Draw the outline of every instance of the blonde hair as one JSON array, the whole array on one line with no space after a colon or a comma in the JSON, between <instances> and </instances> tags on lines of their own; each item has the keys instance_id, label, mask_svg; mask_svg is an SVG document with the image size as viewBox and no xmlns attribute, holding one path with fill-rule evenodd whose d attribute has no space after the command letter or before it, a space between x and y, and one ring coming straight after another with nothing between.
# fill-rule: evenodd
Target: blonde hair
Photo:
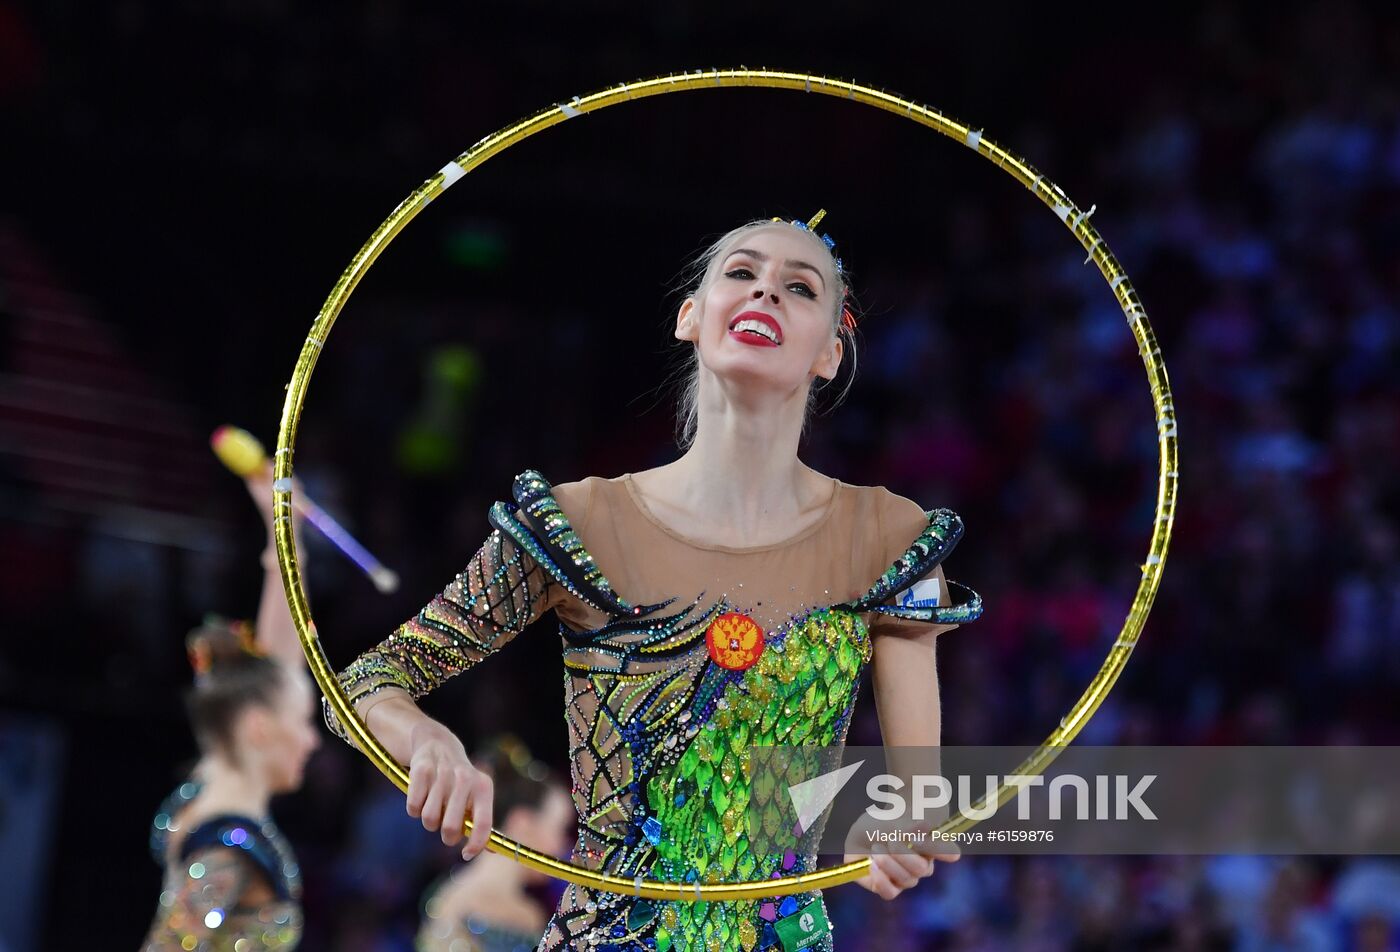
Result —
<instances>
[{"instance_id":1,"label":"blonde hair","mask_svg":"<svg viewBox=\"0 0 1400 952\"><path fill-rule=\"evenodd\" d=\"M695 298L713 283L723 253L744 235L759 229L784 224L767 219L754 219L731 230L714 241L691 260L682 272L683 299ZM845 335L842 365L851 364L846 379L826 413L834 409L844 401L853 383L857 362L854 331L842 324L845 309L854 309L845 272L837 267L831 249L813 233L805 232L825 251L833 277L832 333ZM690 354L683 360L675 374L677 397L677 414L676 435L678 445L684 450L692 444L698 425L700 367L698 346L692 343ZM837 378L830 380L818 379L810 386L803 419L804 436L819 395L827 390Z\"/></svg>"}]
</instances>

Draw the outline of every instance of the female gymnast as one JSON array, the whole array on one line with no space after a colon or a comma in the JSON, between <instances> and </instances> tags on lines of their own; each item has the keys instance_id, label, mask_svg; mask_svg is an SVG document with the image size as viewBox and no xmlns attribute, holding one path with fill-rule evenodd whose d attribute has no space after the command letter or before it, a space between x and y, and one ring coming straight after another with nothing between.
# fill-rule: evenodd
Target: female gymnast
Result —
<instances>
[{"instance_id":1,"label":"female gymnast","mask_svg":"<svg viewBox=\"0 0 1400 952\"><path fill-rule=\"evenodd\" d=\"M938 633L979 617L981 598L945 578L940 564L962 535L961 519L947 508L929 511L883 488L847 484L806 467L797 454L816 389L833 381L854 343L845 272L830 239L805 223L762 219L719 238L697 261L696 280L676 315L674 334L695 356L679 414L683 456L654 470L553 485L532 469L516 478L512 505L497 503L488 515L494 530L459 576L420 613L344 670L339 679L371 730L410 771L406 810L450 845L461 841L465 816L475 823L462 851L467 859L483 850L492 820L492 785L450 729L423 714L413 700L486 657L551 608L560 620L574 801L581 821L573 861L618 875L690 883L749 881L810 871L817 856L750 844L745 813L763 796L747 779L749 745L841 745L845 737L861 674L869 662L882 736L888 746L935 746L941 735L934 643ZM649 900L570 885L545 931L539 949L830 949L832 940L819 893L752 901L680 902ZM890 899L932 872L940 847L874 855L863 887ZM345 729L327 709L328 724L345 739Z\"/></svg>"},{"instance_id":2,"label":"female gymnast","mask_svg":"<svg viewBox=\"0 0 1400 952\"><path fill-rule=\"evenodd\" d=\"M188 635L187 644L196 676L186 702L201 756L188 780L180 785L157 812L152 831L152 852L165 871L157 912L143 948L147 952L284 950L296 947L302 932L300 871L292 851L268 813L270 796L299 789L305 763L320 740L315 725L315 697L285 598L272 543L271 465L247 479L248 489L263 516L270 541L262 556L265 577L256 624L257 640L245 624L212 619Z\"/></svg>"}]
</instances>

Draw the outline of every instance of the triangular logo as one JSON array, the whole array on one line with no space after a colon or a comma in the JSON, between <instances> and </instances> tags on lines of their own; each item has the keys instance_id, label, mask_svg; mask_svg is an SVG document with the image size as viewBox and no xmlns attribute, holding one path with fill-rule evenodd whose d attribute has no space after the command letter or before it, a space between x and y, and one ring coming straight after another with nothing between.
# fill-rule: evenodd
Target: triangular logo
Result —
<instances>
[{"instance_id":1,"label":"triangular logo","mask_svg":"<svg viewBox=\"0 0 1400 952\"><path fill-rule=\"evenodd\" d=\"M864 764L863 760L826 773L812 779L789 786L788 792L798 817L799 835L809 830L859 768Z\"/></svg>"}]
</instances>

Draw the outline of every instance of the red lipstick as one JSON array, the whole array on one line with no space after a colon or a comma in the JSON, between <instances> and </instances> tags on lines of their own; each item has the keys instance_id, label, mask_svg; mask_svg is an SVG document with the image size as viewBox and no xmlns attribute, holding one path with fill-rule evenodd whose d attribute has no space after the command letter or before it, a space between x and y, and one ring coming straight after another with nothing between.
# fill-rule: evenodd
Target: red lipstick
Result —
<instances>
[{"instance_id":1,"label":"red lipstick","mask_svg":"<svg viewBox=\"0 0 1400 952\"><path fill-rule=\"evenodd\" d=\"M729 324L729 336L737 341L754 346L775 347L782 343L783 337L781 328L776 319L765 313L753 309L739 314ZM751 321L760 323L770 329L774 339L770 340L759 332L754 330L745 330L739 331L734 329L740 322Z\"/></svg>"}]
</instances>

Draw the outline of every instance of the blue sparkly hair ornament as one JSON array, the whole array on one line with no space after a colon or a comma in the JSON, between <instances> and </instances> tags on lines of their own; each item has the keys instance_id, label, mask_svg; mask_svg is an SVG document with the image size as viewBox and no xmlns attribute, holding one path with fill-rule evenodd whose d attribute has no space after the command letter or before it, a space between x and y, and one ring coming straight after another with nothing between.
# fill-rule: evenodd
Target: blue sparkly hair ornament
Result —
<instances>
[{"instance_id":1,"label":"blue sparkly hair ornament","mask_svg":"<svg viewBox=\"0 0 1400 952\"><path fill-rule=\"evenodd\" d=\"M836 255L834 239L826 232L817 233L816 229L827 213L822 207L807 221L796 219L788 221L790 225L800 230L809 232L820 239L833 256L837 272L843 282L843 300L841 312L841 330L849 334L854 333L858 322L847 300L849 296L849 287L846 281L842 259ZM785 221L780 216L770 219L777 224Z\"/></svg>"}]
</instances>

